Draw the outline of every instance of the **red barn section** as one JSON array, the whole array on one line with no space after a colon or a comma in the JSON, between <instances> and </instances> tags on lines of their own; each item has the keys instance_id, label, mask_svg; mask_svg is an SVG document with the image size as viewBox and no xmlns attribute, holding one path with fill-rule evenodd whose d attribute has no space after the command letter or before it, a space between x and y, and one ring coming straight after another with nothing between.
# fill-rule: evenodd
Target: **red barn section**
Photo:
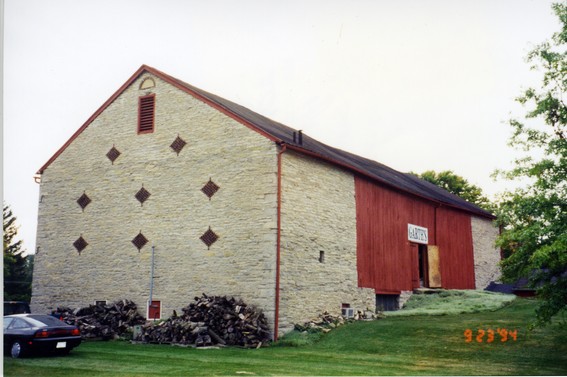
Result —
<instances>
[{"instance_id":1,"label":"red barn section","mask_svg":"<svg viewBox=\"0 0 567 377\"><path fill-rule=\"evenodd\" d=\"M448 289L475 289L473 245L470 214L424 199L387 188L364 178L357 176L355 180L357 220L357 255L358 283L360 287L374 288L377 294L398 294L402 291L409 291L421 286L428 287L431 280L427 272L433 270L440 274L440 287ZM408 241L408 224L413 224L428 229L428 241L426 246ZM430 257L438 249L438 262Z\"/></svg>"}]
</instances>

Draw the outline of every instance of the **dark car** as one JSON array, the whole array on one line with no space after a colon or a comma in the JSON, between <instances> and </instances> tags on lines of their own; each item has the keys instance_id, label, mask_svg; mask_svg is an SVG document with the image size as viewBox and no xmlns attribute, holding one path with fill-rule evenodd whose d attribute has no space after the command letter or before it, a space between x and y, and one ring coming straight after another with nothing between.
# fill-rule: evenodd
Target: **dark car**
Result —
<instances>
[{"instance_id":1,"label":"dark car","mask_svg":"<svg viewBox=\"0 0 567 377\"><path fill-rule=\"evenodd\" d=\"M30 314L16 314L12 315L4 316L4 353L16 358L38 352L66 354L81 343L81 337L79 329L76 326L70 325L58 319L48 315Z\"/></svg>"},{"instance_id":2,"label":"dark car","mask_svg":"<svg viewBox=\"0 0 567 377\"><path fill-rule=\"evenodd\" d=\"M23 301L4 301L4 315L18 314L25 313L31 313L30 308L28 303Z\"/></svg>"}]
</instances>

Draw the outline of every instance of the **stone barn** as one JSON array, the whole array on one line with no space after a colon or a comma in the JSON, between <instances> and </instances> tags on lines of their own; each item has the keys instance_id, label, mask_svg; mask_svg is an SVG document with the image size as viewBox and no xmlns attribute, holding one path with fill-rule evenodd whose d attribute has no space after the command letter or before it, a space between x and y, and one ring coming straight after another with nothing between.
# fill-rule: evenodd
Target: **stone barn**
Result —
<instances>
[{"instance_id":1,"label":"stone barn","mask_svg":"<svg viewBox=\"0 0 567 377\"><path fill-rule=\"evenodd\" d=\"M32 310L44 313L62 305L76 307L125 298L135 301L147 318L166 318L202 294L235 296L264 310L275 336L321 313L396 307L399 297L419 287L458 289L482 289L498 275L499 251L493 246L497 231L492 225L493 215L433 185L375 162L318 142L312 137L145 65L139 68L70 138L40 169L40 195L32 303Z\"/></svg>"}]
</instances>

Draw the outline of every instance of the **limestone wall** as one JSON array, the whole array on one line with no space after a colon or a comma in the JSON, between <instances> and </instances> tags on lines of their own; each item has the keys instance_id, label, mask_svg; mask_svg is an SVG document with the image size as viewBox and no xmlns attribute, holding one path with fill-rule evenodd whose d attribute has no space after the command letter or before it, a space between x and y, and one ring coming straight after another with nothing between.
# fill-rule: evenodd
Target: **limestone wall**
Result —
<instances>
[{"instance_id":1,"label":"limestone wall","mask_svg":"<svg viewBox=\"0 0 567 377\"><path fill-rule=\"evenodd\" d=\"M147 74L139 78L84 130L43 173L41 186L32 305L34 312L47 312L61 305L76 307L88 305L97 300L131 299L141 307L142 315L149 295L151 246L155 245L155 273L153 299L162 301L162 316L166 317L191 302L193 297L201 294L234 295L263 308L272 325L274 320L276 227L277 155L274 143L186 93L155 77L155 87L139 90L140 84ZM156 93L155 132L146 134L137 134L138 97L149 93ZM199 238L210 228L220 237L209 249ZM200 190L210 179L221 188L210 199ZM131 242L141 232L150 242L139 251ZM179 135L188 144L177 154L170 146ZM151 195L142 205L134 196L143 186ZM81 235L89 245L79 254L73 244ZM83 211L76 201L84 192L92 200ZM112 163L106 155L113 146L122 154Z\"/></svg>"},{"instance_id":2,"label":"limestone wall","mask_svg":"<svg viewBox=\"0 0 567 377\"><path fill-rule=\"evenodd\" d=\"M326 311L332 314L340 314L342 304L347 303L357 310L375 309L375 295L373 290L358 288L356 256L356 213L354 183L353 175L330 165L288 150L282 156L282 221L280 327L282 332L290 330L295 323L300 323Z\"/></svg>"},{"instance_id":3,"label":"limestone wall","mask_svg":"<svg viewBox=\"0 0 567 377\"><path fill-rule=\"evenodd\" d=\"M471 220L475 268L475 282L477 290L486 288L491 281L497 281L500 277L501 272L499 267L500 257L500 251L495 245L495 241L499 233L497 227L495 227L492 221L487 219L471 216Z\"/></svg>"}]
</instances>

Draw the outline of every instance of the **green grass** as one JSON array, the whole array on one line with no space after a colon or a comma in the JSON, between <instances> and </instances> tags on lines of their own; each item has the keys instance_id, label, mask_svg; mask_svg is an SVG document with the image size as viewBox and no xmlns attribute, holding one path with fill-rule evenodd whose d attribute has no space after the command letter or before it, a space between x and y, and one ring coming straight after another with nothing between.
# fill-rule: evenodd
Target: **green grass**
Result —
<instances>
[{"instance_id":1,"label":"green grass","mask_svg":"<svg viewBox=\"0 0 567 377\"><path fill-rule=\"evenodd\" d=\"M514 295L495 293L486 291L466 290L450 290L441 292L434 294L414 294L405 304L403 309L398 311L384 313L387 317L400 316L425 315L444 315L453 314L474 313L486 311L493 311L501 308L507 305L515 299Z\"/></svg>"},{"instance_id":2,"label":"green grass","mask_svg":"<svg viewBox=\"0 0 567 377\"><path fill-rule=\"evenodd\" d=\"M321 335L318 340L298 333L291 335L295 347L279 345L253 350L232 348L203 350L162 345L131 344L127 342L86 342L65 357L41 357L16 360L4 357L4 376L131 376L253 375L567 375L567 329L554 325L528 333L526 328L536 305L533 300L519 299L499 310L466 314L438 316L391 317L376 321L352 323ZM500 342L498 336L493 343L465 342L464 331L469 328L475 332L479 329L504 328L517 330L517 341ZM307 337L305 345L301 346L301 337Z\"/></svg>"}]
</instances>

